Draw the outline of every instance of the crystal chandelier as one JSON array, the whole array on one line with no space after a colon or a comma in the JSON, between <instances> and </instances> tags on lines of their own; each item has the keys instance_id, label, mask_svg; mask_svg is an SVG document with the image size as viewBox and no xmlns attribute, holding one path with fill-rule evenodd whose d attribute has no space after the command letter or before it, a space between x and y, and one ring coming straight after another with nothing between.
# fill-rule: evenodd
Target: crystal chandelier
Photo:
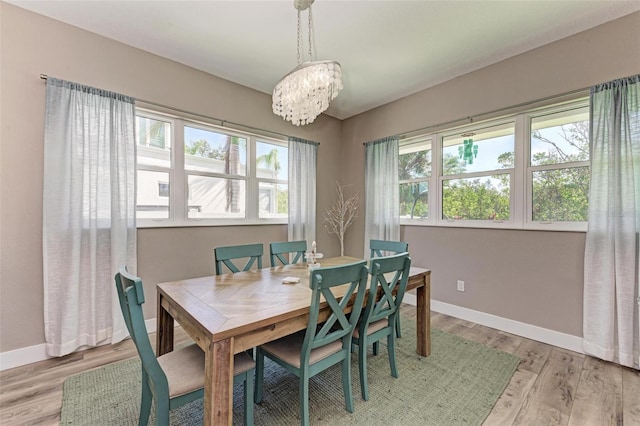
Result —
<instances>
[{"instance_id":1,"label":"crystal chandelier","mask_svg":"<svg viewBox=\"0 0 640 426\"><path fill-rule=\"evenodd\" d=\"M338 62L329 60L321 61L312 61L312 39L313 35L311 7L314 0L294 0L294 6L297 10L297 66L277 83L273 91L272 104L273 112L297 126L312 123L316 117L327 109L331 100L337 97L339 92L343 88L341 67ZM301 62L301 11L308 9L309 62Z\"/></svg>"}]
</instances>

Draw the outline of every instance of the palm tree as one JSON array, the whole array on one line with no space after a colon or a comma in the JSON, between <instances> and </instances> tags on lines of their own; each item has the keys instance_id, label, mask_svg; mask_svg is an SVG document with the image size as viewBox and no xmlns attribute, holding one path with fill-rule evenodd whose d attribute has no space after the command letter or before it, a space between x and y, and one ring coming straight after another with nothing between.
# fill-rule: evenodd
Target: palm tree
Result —
<instances>
[{"instance_id":1,"label":"palm tree","mask_svg":"<svg viewBox=\"0 0 640 426\"><path fill-rule=\"evenodd\" d=\"M275 174L275 178L277 181L279 171L281 170L281 167L278 156L278 150L275 148L270 151L256 158L256 164L262 164L269 169L274 170Z\"/></svg>"},{"instance_id":2,"label":"palm tree","mask_svg":"<svg viewBox=\"0 0 640 426\"><path fill-rule=\"evenodd\" d=\"M240 161L240 157L239 153L240 149L240 145L244 139L236 136L227 135L225 150L225 173L229 175L237 175ZM238 201L240 189L240 182L236 179L227 179L227 211L232 212L239 212Z\"/></svg>"}]
</instances>

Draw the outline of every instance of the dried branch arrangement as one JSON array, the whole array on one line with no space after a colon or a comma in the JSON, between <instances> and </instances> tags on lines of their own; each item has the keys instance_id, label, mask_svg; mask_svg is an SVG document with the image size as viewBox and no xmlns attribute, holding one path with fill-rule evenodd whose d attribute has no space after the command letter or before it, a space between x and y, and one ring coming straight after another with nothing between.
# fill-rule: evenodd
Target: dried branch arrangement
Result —
<instances>
[{"instance_id":1,"label":"dried branch arrangement","mask_svg":"<svg viewBox=\"0 0 640 426\"><path fill-rule=\"evenodd\" d=\"M336 183L337 199L331 208L326 210L324 217L324 226L329 234L335 234L338 238L340 242L341 256L344 256L344 236L347 230L353 223L357 217L357 211L359 199L358 193L345 200L344 189L347 185L341 186L338 181Z\"/></svg>"}]
</instances>

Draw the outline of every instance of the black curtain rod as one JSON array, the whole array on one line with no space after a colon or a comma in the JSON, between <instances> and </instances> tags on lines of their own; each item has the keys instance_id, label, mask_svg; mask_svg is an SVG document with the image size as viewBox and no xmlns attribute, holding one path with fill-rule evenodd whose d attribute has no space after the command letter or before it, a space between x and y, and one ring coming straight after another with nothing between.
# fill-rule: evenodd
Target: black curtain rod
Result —
<instances>
[{"instance_id":1,"label":"black curtain rod","mask_svg":"<svg viewBox=\"0 0 640 426\"><path fill-rule=\"evenodd\" d=\"M234 130L246 130L280 136L288 139L291 136L273 131L259 128L218 118L177 108L147 100L134 98L142 103L161 108L176 112L219 122L221 127L225 127L226 124L230 125L233 127L241 127ZM40 74L40 79L47 80L48 76L47 74Z\"/></svg>"}]
</instances>

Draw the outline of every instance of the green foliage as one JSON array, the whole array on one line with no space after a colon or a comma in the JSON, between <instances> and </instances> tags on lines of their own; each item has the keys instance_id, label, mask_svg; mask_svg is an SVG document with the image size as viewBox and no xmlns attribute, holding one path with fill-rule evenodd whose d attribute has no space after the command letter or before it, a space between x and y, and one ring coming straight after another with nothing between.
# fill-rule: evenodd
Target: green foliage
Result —
<instances>
[{"instance_id":1,"label":"green foliage","mask_svg":"<svg viewBox=\"0 0 640 426\"><path fill-rule=\"evenodd\" d=\"M261 164L269 169L274 171L276 180L281 167L278 156L278 150L274 148L266 154L264 154L256 158L256 162L259 166Z\"/></svg>"},{"instance_id":2,"label":"green foliage","mask_svg":"<svg viewBox=\"0 0 640 426\"><path fill-rule=\"evenodd\" d=\"M490 179L475 178L477 179L462 179L445 181L443 185L443 219L464 220L509 220L510 214L509 186L492 184ZM490 177L499 182L504 175Z\"/></svg>"},{"instance_id":3,"label":"green foliage","mask_svg":"<svg viewBox=\"0 0 640 426\"><path fill-rule=\"evenodd\" d=\"M200 139L185 144L185 154L192 155L200 157L220 160L224 160L226 155L225 151L221 149L216 149L212 148L206 139Z\"/></svg>"},{"instance_id":4,"label":"green foliage","mask_svg":"<svg viewBox=\"0 0 640 426\"><path fill-rule=\"evenodd\" d=\"M408 216L412 218L417 217L423 218L428 216L428 186L427 182L417 182L413 183L406 183L400 184L400 215L404 217ZM399 155L399 179L404 180L417 179L427 177L431 174L431 150L421 151Z\"/></svg>"},{"instance_id":5,"label":"green foliage","mask_svg":"<svg viewBox=\"0 0 640 426\"><path fill-rule=\"evenodd\" d=\"M288 211L288 191L278 191L277 194L277 213L285 213L285 215Z\"/></svg>"},{"instance_id":6,"label":"green foliage","mask_svg":"<svg viewBox=\"0 0 640 426\"><path fill-rule=\"evenodd\" d=\"M533 172L533 204L532 217L534 221L587 221L590 172L588 167L573 167L560 169ZM589 121L582 121L559 126L557 136L569 146L570 150L561 148L559 143L543 136L537 131L532 131L532 138L550 146L548 151L535 153L531 160L532 164L539 165L546 165L584 161L589 160Z\"/></svg>"}]
</instances>

